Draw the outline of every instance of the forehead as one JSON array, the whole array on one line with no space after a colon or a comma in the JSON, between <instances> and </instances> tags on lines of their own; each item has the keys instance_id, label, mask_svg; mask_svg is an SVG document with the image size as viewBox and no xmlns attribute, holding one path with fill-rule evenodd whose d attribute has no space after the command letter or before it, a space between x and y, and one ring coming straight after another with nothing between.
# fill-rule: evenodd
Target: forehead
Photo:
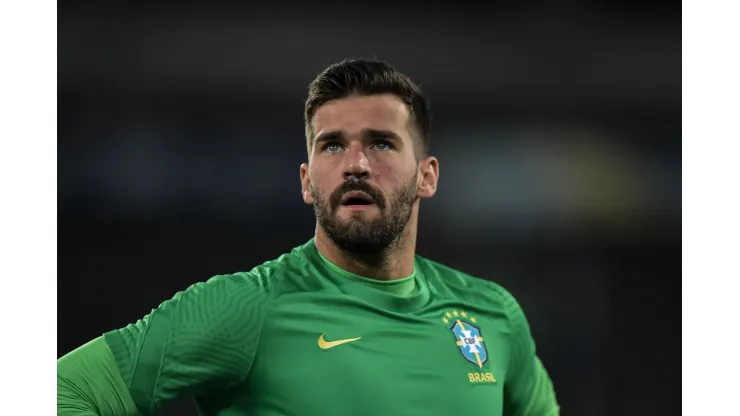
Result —
<instances>
[{"instance_id":1,"label":"forehead","mask_svg":"<svg viewBox=\"0 0 740 416\"><path fill-rule=\"evenodd\" d=\"M390 94L367 96L352 96L341 99L329 101L317 110L312 121L313 128L315 135L331 131L341 131L347 134L354 134L366 129L389 130L393 131L402 137L409 137L408 130L408 125L410 114L407 106L399 97Z\"/></svg>"}]
</instances>

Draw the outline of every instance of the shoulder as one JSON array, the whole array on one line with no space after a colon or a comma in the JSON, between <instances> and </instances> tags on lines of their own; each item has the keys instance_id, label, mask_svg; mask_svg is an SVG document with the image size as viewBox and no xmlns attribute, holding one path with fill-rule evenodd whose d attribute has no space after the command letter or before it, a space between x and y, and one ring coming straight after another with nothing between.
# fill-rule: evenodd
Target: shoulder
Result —
<instances>
[{"instance_id":1,"label":"shoulder","mask_svg":"<svg viewBox=\"0 0 740 416\"><path fill-rule=\"evenodd\" d=\"M301 260L296 252L290 252L256 266L250 270L216 275L204 281L193 284L180 295L193 296L201 298L210 297L222 299L229 297L247 298L251 295L267 295L278 287L286 275L300 264Z\"/></svg>"},{"instance_id":2,"label":"shoulder","mask_svg":"<svg viewBox=\"0 0 740 416\"><path fill-rule=\"evenodd\" d=\"M513 295L502 285L494 281L476 276L419 256L418 261L424 268L424 275L428 277L429 284L435 286L436 291L444 296L488 306L507 312L511 312L519 308L518 303Z\"/></svg>"},{"instance_id":3,"label":"shoulder","mask_svg":"<svg viewBox=\"0 0 740 416\"><path fill-rule=\"evenodd\" d=\"M192 284L183 291L176 294L168 303L174 303L178 310L185 310L195 308L202 310L221 309L226 306L235 306L246 303L258 303L267 298L271 284L269 276L253 269L252 271L218 275L212 277L206 280Z\"/></svg>"}]
</instances>

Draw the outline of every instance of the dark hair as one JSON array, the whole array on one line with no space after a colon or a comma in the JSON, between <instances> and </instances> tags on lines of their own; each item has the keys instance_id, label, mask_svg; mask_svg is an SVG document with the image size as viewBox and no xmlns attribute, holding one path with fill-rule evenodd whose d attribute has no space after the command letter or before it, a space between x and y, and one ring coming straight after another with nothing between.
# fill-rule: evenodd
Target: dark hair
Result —
<instances>
[{"instance_id":1,"label":"dark hair","mask_svg":"<svg viewBox=\"0 0 740 416\"><path fill-rule=\"evenodd\" d=\"M330 101L347 97L353 95L372 95L389 93L398 96L408 107L417 131L417 160L427 156L429 152L430 113L427 101L419 87L407 76L400 72L384 61L358 59L356 60L347 60L331 65L319 74L310 84L304 112L305 130L309 148L309 153L313 138L312 119L319 107Z\"/></svg>"}]
</instances>

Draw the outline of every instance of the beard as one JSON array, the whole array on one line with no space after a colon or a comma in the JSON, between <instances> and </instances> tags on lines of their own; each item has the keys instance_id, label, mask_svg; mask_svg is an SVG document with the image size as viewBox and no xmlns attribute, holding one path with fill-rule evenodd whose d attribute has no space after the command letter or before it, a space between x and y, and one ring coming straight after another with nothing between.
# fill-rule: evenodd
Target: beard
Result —
<instances>
[{"instance_id":1,"label":"beard","mask_svg":"<svg viewBox=\"0 0 740 416\"><path fill-rule=\"evenodd\" d=\"M413 205L417 199L416 188L416 173L411 181L397 192L387 202L381 192L364 180L352 179L343 183L326 199L321 198L317 189L311 185L311 193L314 200L314 209L318 223L327 235L343 252L364 257L368 260L372 257L380 257L400 241L400 237L409 221L411 216ZM353 213L347 221L338 218L337 212L340 207L343 196L352 191L360 191L369 195L380 212L379 216L369 220L364 218L361 212Z\"/></svg>"}]
</instances>

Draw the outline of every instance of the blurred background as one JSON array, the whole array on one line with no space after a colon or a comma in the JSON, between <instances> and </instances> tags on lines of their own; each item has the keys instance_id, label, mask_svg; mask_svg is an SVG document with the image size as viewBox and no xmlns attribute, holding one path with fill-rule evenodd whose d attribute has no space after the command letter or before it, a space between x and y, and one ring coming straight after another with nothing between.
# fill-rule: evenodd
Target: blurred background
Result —
<instances>
[{"instance_id":1,"label":"blurred background","mask_svg":"<svg viewBox=\"0 0 740 416\"><path fill-rule=\"evenodd\" d=\"M540 354L554 380L564 415L679 415L679 323L681 200L681 15L680 4L512 1L496 7L459 1L453 5L395 6L385 0L362 6L340 2L305 3L281 0L238 7L188 1L167 6L141 2L60 2L58 26L58 298L58 356L103 333L136 320L176 292L216 274L248 270L305 242L314 232L313 211L300 200L298 167L306 158L302 114L308 83L328 65L348 57L378 58L389 61L421 85L433 105L432 153L440 159L441 178L437 197L422 204L418 252L448 265L503 285L518 298L530 320ZM164 414L195 415L194 406L186 400Z\"/></svg>"}]
</instances>

